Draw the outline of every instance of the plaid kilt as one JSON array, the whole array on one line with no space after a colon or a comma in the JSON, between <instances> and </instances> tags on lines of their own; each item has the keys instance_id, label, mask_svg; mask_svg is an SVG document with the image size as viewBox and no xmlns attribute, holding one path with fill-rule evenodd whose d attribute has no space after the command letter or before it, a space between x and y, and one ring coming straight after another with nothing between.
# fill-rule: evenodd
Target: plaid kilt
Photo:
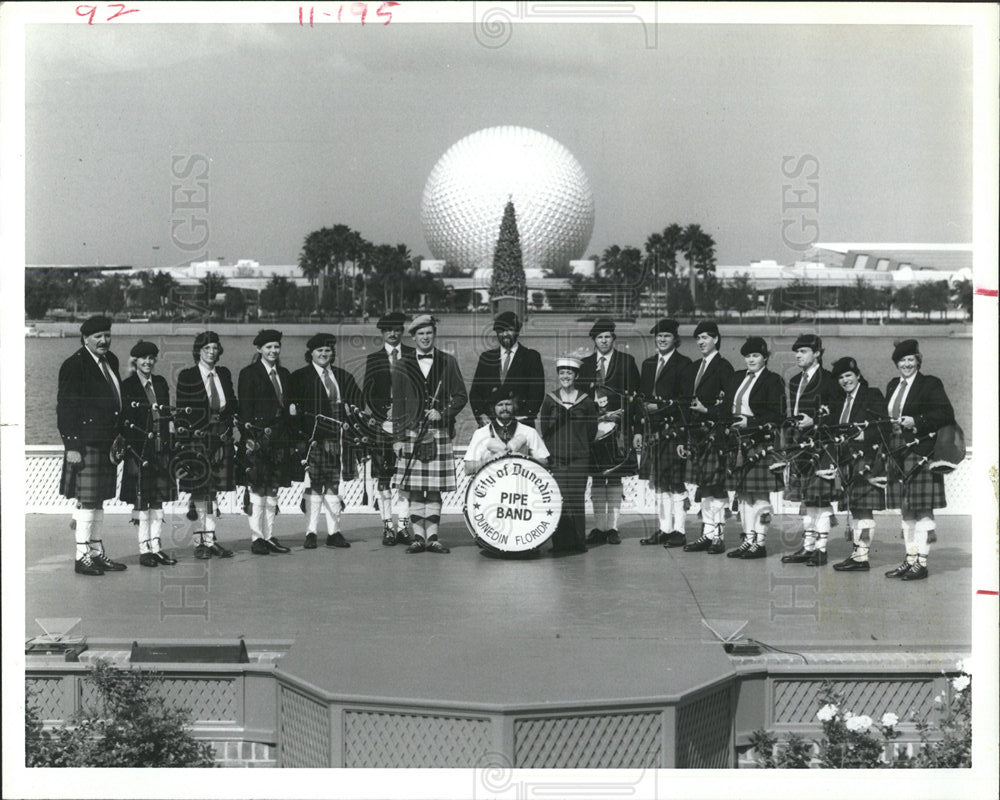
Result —
<instances>
[{"instance_id":1,"label":"plaid kilt","mask_svg":"<svg viewBox=\"0 0 1000 800\"><path fill-rule=\"evenodd\" d=\"M310 452L306 469L310 483L310 488L317 490L324 490L335 494L339 493L339 487L342 476L341 471L340 444L336 438L315 441Z\"/></svg>"},{"instance_id":2,"label":"plaid kilt","mask_svg":"<svg viewBox=\"0 0 1000 800\"><path fill-rule=\"evenodd\" d=\"M178 440L177 449L171 461L171 472L179 477L180 490L201 496L235 490L235 455L233 443L214 435L203 439L197 438Z\"/></svg>"},{"instance_id":3,"label":"plaid kilt","mask_svg":"<svg viewBox=\"0 0 1000 800\"><path fill-rule=\"evenodd\" d=\"M286 446L275 444L267 444L264 449L257 449L248 454L241 448L240 459L241 478L239 482L248 486L265 488L286 487L291 485L291 459L296 455L293 449Z\"/></svg>"},{"instance_id":4,"label":"plaid kilt","mask_svg":"<svg viewBox=\"0 0 1000 800\"><path fill-rule=\"evenodd\" d=\"M851 510L884 510L886 506L885 490L871 485L866 478L881 475L881 466L873 462L871 452L866 448L864 457L857 459L852 457L856 448L841 446L839 456L846 488L843 500ZM871 470L864 472L867 464L871 464Z\"/></svg>"},{"instance_id":5,"label":"plaid kilt","mask_svg":"<svg viewBox=\"0 0 1000 800\"><path fill-rule=\"evenodd\" d=\"M792 457L789 465L786 495L786 500L803 503L809 506L823 507L830 504L835 500L839 499L835 480L827 480L816 475L816 463L810 456L808 452L801 452Z\"/></svg>"},{"instance_id":6,"label":"plaid kilt","mask_svg":"<svg viewBox=\"0 0 1000 800\"><path fill-rule=\"evenodd\" d=\"M110 461L110 443L100 448L85 444L81 452L82 462L76 465L69 465L64 455L60 484L60 494L68 498L76 499L79 503L95 504L114 497L117 483L117 465Z\"/></svg>"},{"instance_id":7,"label":"plaid kilt","mask_svg":"<svg viewBox=\"0 0 1000 800\"><path fill-rule=\"evenodd\" d=\"M371 461L371 473L373 478L377 480L379 489L389 489L392 481L395 477L397 467L395 454L392 448L392 442L388 439L384 440L380 437L370 451Z\"/></svg>"},{"instance_id":8,"label":"plaid kilt","mask_svg":"<svg viewBox=\"0 0 1000 800\"><path fill-rule=\"evenodd\" d=\"M905 484L901 483L904 475L908 473L921 461L921 457L908 449L902 461L903 475L899 471L894 460L890 458L887 468L886 508L891 509L901 509L904 502L913 510L924 509L938 509L946 507L946 500L943 476L931 472L926 464L919 468ZM894 449L902 446L905 440L900 434L893 434L890 445Z\"/></svg>"},{"instance_id":9,"label":"plaid kilt","mask_svg":"<svg viewBox=\"0 0 1000 800\"><path fill-rule=\"evenodd\" d=\"M123 466L123 474L119 499L126 503L135 506L137 510L147 510L151 503L169 502L177 499L176 484L170 472L170 459L167 453L152 454L148 457L149 463L140 469L139 462L127 451Z\"/></svg>"},{"instance_id":10,"label":"plaid kilt","mask_svg":"<svg viewBox=\"0 0 1000 800\"><path fill-rule=\"evenodd\" d=\"M648 480L651 488L657 492L685 492L684 484L687 462L677 452L678 441L671 439L663 438L655 440L645 450L644 457L640 465L640 478Z\"/></svg>"},{"instance_id":11,"label":"plaid kilt","mask_svg":"<svg viewBox=\"0 0 1000 800\"><path fill-rule=\"evenodd\" d=\"M686 481L698 485L696 497L700 499L703 490L714 489L725 486L729 456L726 450L728 444L723 433L710 432L693 442L692 450L687 461Z\"/></svg>"},{"instance_id":12,"label":"plaid kilt","mask_svg":"<svg viewBox=\"0 0 1000 800\"><path fill-rule=\"evenodd\" d=\"M396 465L398 487L405 491L455 491L457 487L453 446L447 429L429 426L419 449L426 450L429 457L426 461L413 456L415 446L416 432L407 432L407 438L403 440L403 452ZM409 474L403 483L403 476L409 466Z\"/></svg>"},{"instance_id":13,"label":"plaid kilt","mask_svg":"<svg viewBox=\"0 0 1000 800\"><path fill-rule=\"evenodd\" d=\"M773 472L768 468L774 461L773 456L762 455L768 443L750 443L740 449L735 459L735 464L726 481L727 490L735 491L738 496L753 494L758 495L781 491L784 485L781 472ZM751 457L759 458L747 468L746 461Z\"/></svg>"}]
</instances>

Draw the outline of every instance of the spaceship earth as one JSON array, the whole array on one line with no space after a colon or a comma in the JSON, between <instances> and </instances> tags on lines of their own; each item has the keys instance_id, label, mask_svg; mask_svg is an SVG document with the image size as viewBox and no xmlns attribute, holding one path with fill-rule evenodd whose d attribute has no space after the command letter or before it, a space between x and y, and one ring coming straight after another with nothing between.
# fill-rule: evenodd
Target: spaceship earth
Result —
<instances>
[{"instance_id":1,"label":"spaceship earth","mask_svg":"<svg viewBox=\"0 0 1000 800\"><path fill-rule=\"evenodd\" d=\"M491 265L506 201L513 199L525 268L553 269L582 256L590 241L594 223L594 204L589 182L579 162L563 145L543 133L523 127L503 126L482 129L458 141L444 153L433 169L424 188L421 212L422 226L427 244L435 258L467 270Z\"/></svg>"}]
</instances>

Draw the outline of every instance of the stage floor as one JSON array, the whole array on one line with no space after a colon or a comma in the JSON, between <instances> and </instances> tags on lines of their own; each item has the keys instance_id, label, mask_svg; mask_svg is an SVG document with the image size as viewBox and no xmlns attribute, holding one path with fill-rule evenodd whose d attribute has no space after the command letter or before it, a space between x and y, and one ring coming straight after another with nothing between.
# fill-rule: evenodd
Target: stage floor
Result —
<instances>
[{"instance_id":1,"label":"stage floor","mask_svg":"<svg viewBox=\"0 0 1000 800\"><path fill-rule=\"evenodd\" d=\"M443 703L474 700L487 705L619 702L677 694L723 677L733 666L702 618L718 627L748 621L742 635L785 650L893 653L971 649L971 519L953 516L940 518L927 580L905 583L882 576L903 557L897 516L879 517L869 573L836 573L831 567L852 550L843 535L843 517L830 538L830 564L821 568L781 564L780 555L797 547L798 518L777 517L769 538L769 558L750 562L639 545L654 520L636 516L623 518L621 546L596 546L583 555L503 561L482 556L459 517L445 517L440 535L452 553L407 555L402 547L383 548L377 519L369 515L345 515L343 528L351 549L320 548L303 551L303 517L297 512L278 515L276 536L293 551L285 555L253 556L246 518L231 516L219 520L219 541L235 551L233 559L194 560L185 517L174 518L173 543L163 540L181 561L174 567L144 568L139 566L135 530L123 516L108 516L103 536L109 556L128 564L128 571L91 579L72 572L73 543L67 516L26 515L26 638L40 633L35 618L81 617L83 634L93 638L294 640L280 666L323 689L344 696L405 698ZM738 544L737 521L729 520L727 547ZM689 539L698 527L693 517L688 526Z\"/></svg>"}]
</instances>

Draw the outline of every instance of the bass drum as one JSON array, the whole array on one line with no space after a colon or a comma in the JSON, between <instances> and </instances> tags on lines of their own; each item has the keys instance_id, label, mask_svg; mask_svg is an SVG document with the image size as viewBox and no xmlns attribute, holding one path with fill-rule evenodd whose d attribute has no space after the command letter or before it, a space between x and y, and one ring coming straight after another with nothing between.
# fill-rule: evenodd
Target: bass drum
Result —
<instances>
[{"instance_id":1,"label":"bass drum","mask_svg":"<svg viewBox=\"0 0 1000 800\"><path fill-rule=\"evenodd\" d=\"M562 496L557 482L546 467L524 456L508 455L489 462L472 477L465 492L464 515L468 529L478 544L488 550L498 553L523 553L541 546L553 535L560 518L562 507Z\"/></svg>"}]
</instances>

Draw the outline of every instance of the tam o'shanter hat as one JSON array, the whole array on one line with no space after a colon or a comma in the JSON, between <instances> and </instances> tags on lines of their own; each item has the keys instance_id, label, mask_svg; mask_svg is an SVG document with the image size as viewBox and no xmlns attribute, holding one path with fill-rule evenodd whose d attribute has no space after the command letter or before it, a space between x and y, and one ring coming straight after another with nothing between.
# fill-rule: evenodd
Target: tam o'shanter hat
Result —
<instances>
[{"instance_id":1,"label":"tam o'shanter hat","mask_svg":"<svg viewBox=\"0 0 1000 800\"><path fill-rule=\"evenodd\" d=\"M400 311L392 311L380 317L376 324L377 328L381 330L396 328L402 328L405 324L408 318L406 314Z\"/></svg>"},{"instance_id":2,"label":"tam o'shanter hat","mask_svg":"<svg viewBox=\"0 0 1000 800\"><path fill-rule=\"evenodd\" d=\"M521 321L515 312L511 311L504 311L496 316L493 327L494 331L509 330L517 332L521 331Z\"/></svg>"},{"instance_id":3,"label":"tam o'shanter hat","mask_svg":"<svg viewBox=\"0 0 1000 800\"><path fill-rule=\"evenodd\" d=\"M712 320L702 320L696 327L693 335L696 337L704 333L711 335L717 339L721 338L718 326L716 322Z\"/></svg>"},{"instance_id":4,"label":"tam o'shanter hat","mask_svg":"<svg viewBox=\"0 0 1000 800\"><path fill-rule=\"evenodd\" d=\"M906 356L915 355L919 355L919 344L917 339L906 339L896 343L892 355L892 361L896 363Z\"/></svg>"},{"instance_id":5,"label":"tam o'shanter hat","mask_svg":"<svg viewBox=\"0 0 1000 800\"><path fill-rule=\"evenodd\" d=\"M145 341L140 339L132 348L130 352L130 356L136 358L149 357L147 356L157 357L159 352L157 347L153 342Z\"/></svg>"},{"instance_id":6,"label":"tam o'shanter hat","mask_svg":"<svg viewBox=\"0 0 1000 800\"><path fill-rule=\"evenodd\" d=\"M852 372L861 377L861 372L855 359L849 356L845 356L835 361L831 368L831 372L834 378L838 378L842 375L848 372Z\"/></svg>"},{"instance_id":7,"label":"tam o'shanter hat","mask_svg":"<svg viewBox=\"0 0 1000 800\"><path fill-rule=\"evenodd\" d=\"M657 322L650 330L650 334L655 335L662 333L669 333L676 337L678 336L679 324L674 320L665 318L657 321Z\"/></svg>"},{"instance_id":8,"label":"tam o'shanter hat","mask_svg":"<svg viewBox=\"0 0 1000 800\"><path fill-rule=\"evenodd\" d=\"M816 352L822 351L822 340L817 334L801 334L794 342L791 349L794 351L804 347L811 349Z\"/></svg>"},{"instance_id":9,"label":"tam o'shanter hat","mask_svg":"<svg viewBox=\"0 0 1000 800\"><path fill-rule=\"evenodd\" d=\"M756 336L751 336L746 339L740 350L741 355L746 356L756 353L768 358L769 353L767 342L762 337Z\"/></svg>"},{"instance_id":10,"label":"tam o'shanter hat","mask_svg":"<svg viewBox=\"0 0 1000 800\"><path fill-rule=\"evenodd\" d=\"M83 322L80 328L81 335L87 337L97 333L111 330L112 324L111 319L106 316L100 315L96 315L89 318Z\"/></svg>"},{"instance_id":11,"label":"tam o'shanter hat","mask_svg":"<svg viewBox=\"0 0 1000 800\"><path fill-rule=\"evenodd\" d=\"M308 340L306 346L308 352L323 347L335 347L337 340L335 334L325 333L317 333Z\"/></svg>"},{"instance_id":12,"label":"tam o'shanter hat","mask_svg":"<svg viewBox=\"0 0 1000 800\"><path fill-rule=\"evenodd\" d=\"M416 317L409 325L408 332L412 335L421 328L431 325L436 329L437 323L436 318L428 314L423 314Z\"/></svg>"},{"instance_id":13,"label":"tam o'shanter hat","mask_svg":"<svg viewBox=\"0 0 1000 800\"><path fill-rule=\"evenodd\" d=\"M615 324L613 320L606 318L602 318L595 321L588 334L591 339L593 339L606 332L615 333Z\"/></svg>"},{"instance_id":14,"label":"tam o'shanter hat","mask_svg":"<svg viewBox=\"0 0 1000 800\"><path fill-rule=\"evenodd\" d=\"M506 400L512 400L516 402L520 401L520 395L516 388L510 385L495 386L490 393L489 400L489 405L494 406L499 402Z\"/></svg>"},{"instance_id":15,"label":"tam o'shanter hat","mask_svg":"<svg viewBox=\"0 0 1000 800\"><path fill-rule=\"evenodd\" d=\"M280 343L282 338L282 332L272 329L264 329L259 332L252 342L255 347L261 347L269 343L276 342Z\"/></svg>"}]
</instances>

